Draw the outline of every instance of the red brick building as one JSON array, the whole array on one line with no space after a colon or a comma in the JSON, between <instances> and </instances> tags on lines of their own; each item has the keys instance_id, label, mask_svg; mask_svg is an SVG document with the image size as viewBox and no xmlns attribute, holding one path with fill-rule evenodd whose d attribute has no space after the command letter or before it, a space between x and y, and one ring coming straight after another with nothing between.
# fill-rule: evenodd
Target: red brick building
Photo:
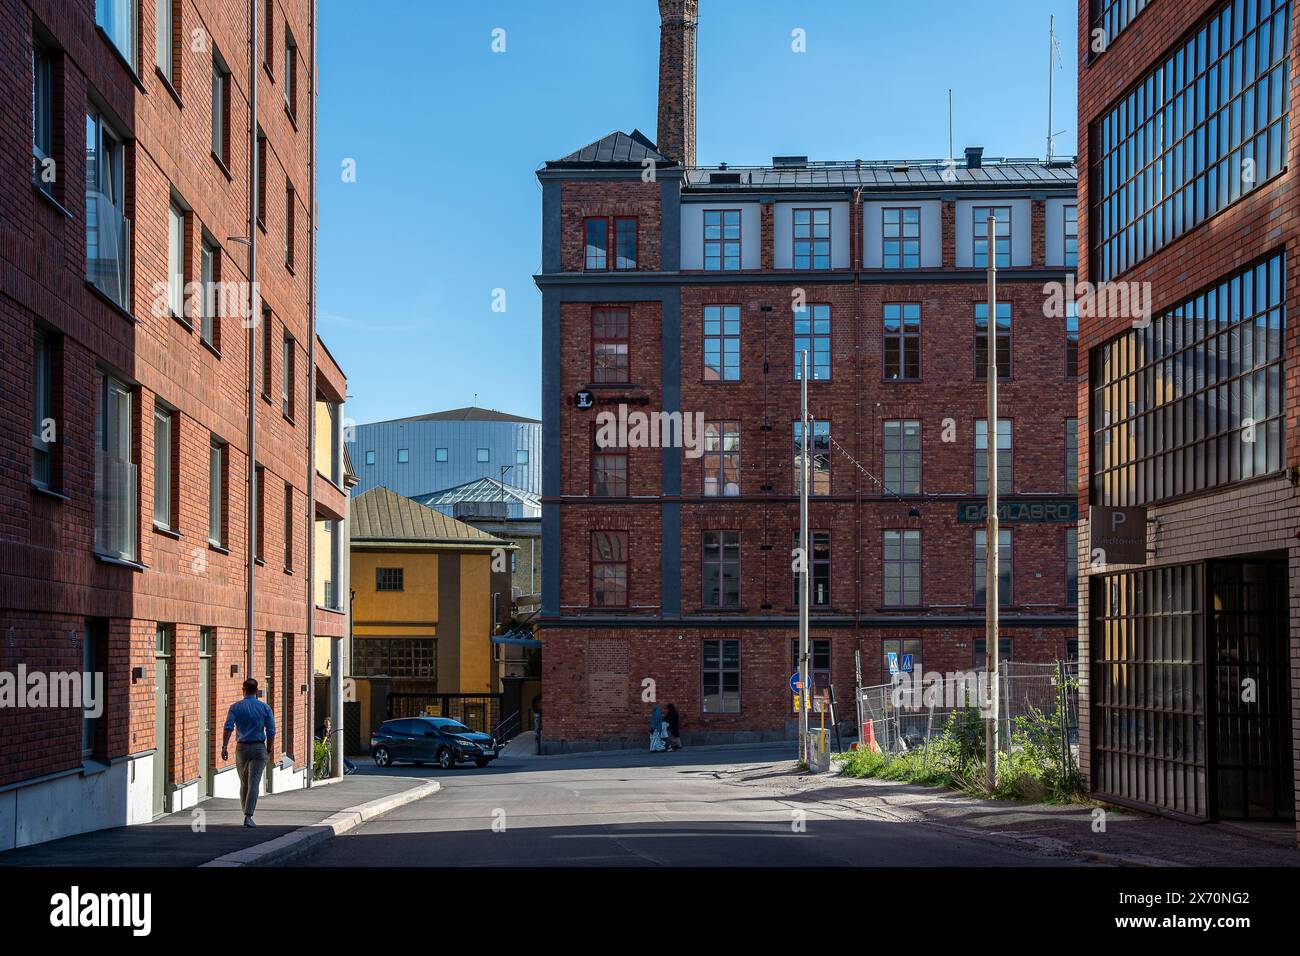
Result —
<instances>
[{"instance_id":1,"label":"red brick building","mask_svg":"<svg viewBox=\"0 0 1300 956\"><path fill-rule=\"evenodd\" d=\"M1075 632L1074 331L1064 309L1051 316L1044 303L1074 265L1074 163L984 158L979 148L954 161L820 163L779 156L768 167L708 167L695 164L695 1L662 0L658 147L640 133L613 133L539 171L543 192L543 338L545 570L543 576L545 745L553 751L645 742L651 703L677 703L687 742L782 739L795 724L789 681L798 626L791 554L798 528L799 350L810 351L812 664L817 687L834 686L844 720L853 720L854 654L860 651L864 684L887 682L886 654L911 654L918 673L982 667L984 368L989 341L985 257L997 255L1001 282L992 340L1003 363L999 440L1003 449L1003 659L1051 662L1073 654ZM639 441L633 430L613 448L596 434L600 415L679 413L689 449ZM984 223L991 208L1000 222L991 244Z\"/></svg>"},{"instance_id":2,"label":"red brick building","mask_svg":"<svg viewBox=\"0 0 1300 956\"><path fill-rule=\"evenodd\" d=\"M5 174L0 192L0 319L4 359L0 366L0 674L65 672L101 675L105 701L100 713L0 698L0 849L151 817L239 790L232 762L220 758L220 726L245 677L256 676L281 728L269 788L301 787L311 762L313 646L345 635L346 560L341 560L347 511L341 433L345 378L314 333L315 8L311 0L79 0L18 0L5 15L3 97L12 107L0 118Z\"/></svg>"},{"instance_id":3,"label":"red brick building","mask_svg":"<svg viewBox=\"0 0 1300 956\"><path fill-rule=\"evenodd\" d=\"M1248 818L1297 822L1300 723L1300 620L1295 599L1300 557L1297 456L1289 445L1297 425L1297 339L1288 317L1296 309L1300 211L1294 170L1295 134L1289 123L1298 11L1288 0L1153 0L1138 4L1094 0L1079 4L1081 210L1079 277L1150 301L1149 315L1112 310L1080 317L1080 508L1093 536L1081 553L1082 763L1094 793L1102 799L1196 819ZM1116 507L1134 530L1135 551L1117 557L1098 544Z\"/></svg>"}]
</instances>

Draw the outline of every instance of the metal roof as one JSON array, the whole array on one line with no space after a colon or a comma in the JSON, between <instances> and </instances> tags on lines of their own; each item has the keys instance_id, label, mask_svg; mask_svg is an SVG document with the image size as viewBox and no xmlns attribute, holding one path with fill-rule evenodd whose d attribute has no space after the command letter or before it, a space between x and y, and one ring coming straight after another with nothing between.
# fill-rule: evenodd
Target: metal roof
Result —
<instances>
[{"instance_id":1,"label":"metal roof","mask_svg":"<svg viewBox=\"0 0 1300 956\"><path fill-rule=\"evenodd\" d=\"M634 130L630 134L615 130L602 138L581 148L558 160L550 161L545 165L549 167L606 165L610 164L640 166L645 159L652 159L655 163L672 164L668 159L658 152L654 143L638 130Z\"/></svg>"},{"instance_id":2,"label":"metal roof","mask_svg":"<svg viewBox=\"0 0 1300 956\"><path fill-rule=\"evenodd\" d=\"M450 488L425 495L412 496L414 500L429 508L466 501L514 501L540 508L540 496L490 477L485 477Z\"/></svg>"},{"instance_id":3,"label":"metal roof","mask_svg":"<svg viewBox=\"0 0 1300 956\"><path fill-rule=\"evenodd\" d=\"M353 542L386 542L486 546L503 545L507 543L472 526L426 507L381 485L350 499L350 535Z\"/></svg>"},{"instance_id":4,"label":"metal roof","mask_svg":"<svg viewBox=\"0 0 1300 956\"><path fill-rule=\"evenodd\" d=\"M891 189L989 187L1050 187L1073 188L1077 181L1077 170L1073 161L1048 163L1038 159L984 158L980 167L968 168L963 160L950 161L941 159L882 161L812 162L795 166L737 166L694 167L686 170L685 189L703 191L748 189L841 188Z\"/></svg>"},{"instance_id":5,"label":"metal roof","mask_svg":"<svg viewBox=\"0 0 1300 956\"><path fill-rule=\"evenodd\" d=\"M507 422L534 424L543 424L539 420L474 406L460 408L366 424L384 424L398 422L441 421L462 421Z\"/></svg>"}]
</instances>

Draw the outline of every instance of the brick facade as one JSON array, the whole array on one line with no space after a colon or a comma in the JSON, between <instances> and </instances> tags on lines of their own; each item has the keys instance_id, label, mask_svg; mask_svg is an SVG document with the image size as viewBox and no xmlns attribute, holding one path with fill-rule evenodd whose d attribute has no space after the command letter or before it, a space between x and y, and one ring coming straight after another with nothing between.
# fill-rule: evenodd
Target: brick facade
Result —
<instances>
[{"instance_id":1,"label":"brick facade","mask_svg":"<svg viewBox=\"0 0 1300 956\"><path fill-rule=\"evenodd\" d=\"M37 778L61 775L89 786L100 767L125 767L149 756L155 747L155 628L172 625L166 782L168 807L190 803L189 786L199 779L199 629L215 628L209 708L214 779L227 779L219 745L220 723L245 677L248 538L248 327L232 302L216 317L212 345L201 340L199 318L175 318L166 307L169 201L182 202L185 281L198 282L203 237L216 245L215 278L248 294L250 66L259 72L258 122L267 140L265 224L258 226L257 285L271 316L269 376L257 405L257 463L265 473L265 563L255 567L254 677L272 674L283 749L300 769L310 764L312 729L307 726L307 628L310 608L308 490L313 399L308 346L313 340L310 182L314 5L310 0L272 0L269 65L250 65L247 4L206 0L173 4L174 71L171 87L155 66L155 4L138 3L136 71L94 21L94 4L23 0L2 30L10 68L2 74L9 110L0 120L8 170L0 195L6 240L0 248L0 334L4 336L3 393L8 396L0 415L0 671L25 666L80 671L82 635L103 628L96 651L108 698L90 763L83 765L78 712L21 710L5 715L0 752L0 789L18 796L18 833L0 834L0 847L140 818L72 816L26 834L22 822L22 789ZM130 221L130 295L118 305L87 281L87 110L101 112L124 142L125 215ZM95 554L97 370L109 371L130 387L136 565L103 560ZM44 329L53 345L53 471L48 493L32 485L33 334ZM52 64L55 182L48 198L30 179L32 44L47 50ZM172 411L172 528L154 528L154 409L159 402ZM208 545L210 436L226 442L224 542ZM220 162L211 153L210 87L214 49L231 74L224 117L229 139ZM293 338L292 417L281 412L284 334ZM296 111L285 106L285 42L290 33L296 44ZM285 482L293 488L293 567L285 561ZM345 390L342 374L326 355L324 392L341 401ZM276 634L274 666L265 662L265 633ZM261 322L254 331L258 376L263 368ZM316 628L339 637L345 628L338 619ZM332 509L347 515L341 496Z\"/></svg>"}]
</instances>

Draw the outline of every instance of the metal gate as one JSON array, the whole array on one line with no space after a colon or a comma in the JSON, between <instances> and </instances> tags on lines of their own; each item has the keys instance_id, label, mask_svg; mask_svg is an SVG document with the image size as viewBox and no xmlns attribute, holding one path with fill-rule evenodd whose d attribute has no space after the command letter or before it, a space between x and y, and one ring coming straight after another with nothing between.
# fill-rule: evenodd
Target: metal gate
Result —
<instances>
[{"instance_id":1,"label":"metal gate","mask_svg":"<svg viewBox=\"0 0 1300 956\"><path fill-rule=\"evenodd\" d=\"M397 693L388 693L386 713L386 719L414 717L449 717L457 720L473 730L491 734L501 721L502 694L445 694Z\"/></svg>"}]
</instances>

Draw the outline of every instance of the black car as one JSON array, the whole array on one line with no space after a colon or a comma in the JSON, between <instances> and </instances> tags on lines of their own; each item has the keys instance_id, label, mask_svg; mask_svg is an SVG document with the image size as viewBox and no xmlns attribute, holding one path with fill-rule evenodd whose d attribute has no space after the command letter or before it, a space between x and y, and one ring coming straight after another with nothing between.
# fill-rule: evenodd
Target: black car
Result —
<instances>
[{"instance_id":1,"label":"black car","mask_svg":"<svg viewBox=\"0 0 1300 956\"><path fill-rule=\"evenodd\" d=\"M444 769L450 769L458 763L472 760L478 767L483 767L498 756L500 747L491 735L472 730L454 719L437 717L418 717L389 720L371 733L371 746L373 758L378 766L385 767L400 761L413 763L418 766L432 762Z\"/></svg>"}]
</instances>

